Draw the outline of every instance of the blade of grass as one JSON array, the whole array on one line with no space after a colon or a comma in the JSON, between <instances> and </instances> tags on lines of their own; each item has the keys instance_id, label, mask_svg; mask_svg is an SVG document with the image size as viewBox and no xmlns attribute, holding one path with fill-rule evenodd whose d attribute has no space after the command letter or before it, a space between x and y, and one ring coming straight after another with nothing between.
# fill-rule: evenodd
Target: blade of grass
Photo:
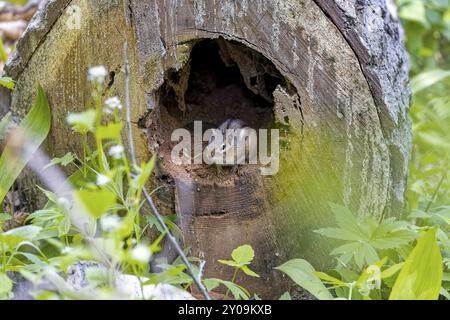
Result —
<instances>
[{"instance_id":1,"label":"blade of grass","mask_svg":"<svg viewBox=\"0 0 450 320\"><path fill-rule=\"evenodd\" d=\"M51 124L51 113L47 98L41 86L38 84L37 96L33 106L17 128L15 134L21 135L25 137L25 141L29 144L28 149L32 151L24 155L17 154L17 150L13 135L8 142L0 159L0 187L0 203L1 203L14 182L27 164L31 160L34 150L35 152L48 135Z\"/></svg>"}]
</instances>

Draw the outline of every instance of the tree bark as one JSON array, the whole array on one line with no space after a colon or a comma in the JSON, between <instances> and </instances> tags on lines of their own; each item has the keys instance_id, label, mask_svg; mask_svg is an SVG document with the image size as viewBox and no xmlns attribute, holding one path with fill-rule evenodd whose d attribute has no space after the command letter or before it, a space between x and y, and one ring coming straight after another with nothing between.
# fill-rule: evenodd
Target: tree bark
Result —
<instances>
[{"instance_id":1,"label":"tree bark","mask_svg":"<svg viewBox=\"0 0 450 320\"><path fill-rule=\"evenodd\" d=\"M80 111L89 95L86 73L90 65L104 64L111 70L108 94L123 97L122 47L125 40L129 42L132 77L130 90L133 108L134 138L141 159L148 159L150 153L157 153L160 161L152 183L161 187L156 196L159 209L166 214L177 213L185 244L191 247L193 255L206 260L206 276L230 279L232 271L229 267L218 265L217 259L227 259L234 248L247 243L254 247L256 255L252 268L261 275L260 279L238 277L237 282L266 297L274 297L286 288L284 279L272 268L291 258L306 258L320 270L333 264L329 257L330 245L312 230L335 224L327 203L332 202L344 204L360 217L371 215L377 217L399 215L402 210L410 149L409 97L407 56L402 43L402 31L391 4L383 0L352 1L304 0L247 1L217 0L115 0L46 0L41 6L8 65L8 72L18 83L13 95L12 111L20 117L30 108L37 80L46 88L53 110L53 128L47 143L49 153L60 156L70 150L80 150L80 145L64 122L67 112ZM196 119L216 125L230 116L241 118L259 128L273 126L282 129L280 172L273 176L261 176L257 167L239 168L237 173L227 169L221 177L205 166L176 167L170 162L170 134L173 129L187 126ZM80 28L67 28L67 21L73 17L73 8L81 10Z\"/></svg>"}]
</instances>

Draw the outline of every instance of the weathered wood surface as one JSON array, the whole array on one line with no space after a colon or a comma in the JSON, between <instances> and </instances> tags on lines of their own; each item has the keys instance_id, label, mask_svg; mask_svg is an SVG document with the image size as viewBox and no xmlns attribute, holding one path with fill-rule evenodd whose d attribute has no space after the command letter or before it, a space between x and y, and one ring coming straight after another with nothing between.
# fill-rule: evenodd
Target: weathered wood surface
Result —
<instances>
[{"instance_id":1,"label":"weathered wood surface","mask_svg":"<svg viewBox=\"0 0 450 320\"><path fill-rule=\"evenodd\" d=\"M357 215L398 215L402 207L410 144L410 127L407 115L410 94L407 85L407 57L401 41L401 30L390 5L383 0L352 1L302 0L249 1L215 0L130 0L124 1L46 0L33 21L8 66L8 73L18 81L12 104L13 111L19 116L29 109L37 80L47 89L53 111L53 129L47 145L50 154L61 155L69 149L77 150L79 145L63 122L68 111L81 110L89 91L85 76L89 65L104 64L113 72L108 94L123 96L122 46L126 38L130 45L130 59L133 77L131 91L136 142L142 159L148 158L148 150L160 154L159 168L154 181L163 187L158 195L158 204L164 213L178 212L186 245L192 246L192 254L207 259L206 276L231 278L231 270L217 265L216 259L227 258L235 246L249 242L256 250L255 270L263 276L260 280L239 278L238 282L265 296L273 296L285 288L279 275L272 268L290 258L307 258L320 269L332 264L327 257L330 248L313 230L334 223L327 202L347 204ZM263 56L271 62L283 80L270 98L276 122L289 130L281 155L280 172L272 177L262 177L252 168L243 170L239 175L226 174L225 178L199 175L197 168L174 168L167 156L167 133L200 114L214 122L237 111L222 106L216 89L196 96L188 85L196 80L210 84L208 72L196 73L191 63L191 53L200 39L220 39L218 43L226 43L228 58L222 52L221 59L239 71L244 81L230 84L221 94L229 98L228 103L238 103L244 95L254 94L264 98L264 92L251 79L261 73L261 65L247 57ZM82 9L81 29L69 29L66 24L74 5ZM178 108L171 109L160 88L173 88ZM177 84L169 78L174 72L179 75ZM213 108L208 112L206 101Z\"/></svg>"}]
</instances>

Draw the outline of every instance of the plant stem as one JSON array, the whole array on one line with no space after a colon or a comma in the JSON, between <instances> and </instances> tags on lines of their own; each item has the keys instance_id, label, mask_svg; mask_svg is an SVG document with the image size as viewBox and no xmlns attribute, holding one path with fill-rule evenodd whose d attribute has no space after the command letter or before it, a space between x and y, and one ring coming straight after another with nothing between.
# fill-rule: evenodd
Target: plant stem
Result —
<instances>
[{"instance_id":1,"label":"plant stem","mask_svg":"<svg viewBox=\"0 0 450 320\"><path fill-rule=\"evenodd\" d=\"M239 268L235 267L235 270L231 280L232 283L234 283L238 272L239 270ZM225 300L228 296L230 290L228 287L227 290L225 294L224 298Z\"/></svg>"},{"instance_id":2,"label":"plant stem","mask_svg":"<svg viewBox=\"0 0 450 320\"><path fill-rule=\"evenodd\" d=\"M428 212L430 210L433 203L437 197L439 191L447 175L447 172L445 171L442 176L435 190L434 191L433 195L427 206L425 210L425 212Z\"/></svg>"},{"instance_id":3,"label":"plant stem","mask_svg":"<svg viewBox=\"0 0 450 320\"><path fill-rule=\"evenodd\" d=\"M171 243L185 265L190 276L199 290L206 300L211 300L211 299L206 288L202 283L200 277L195 274L191 265L183 251L165 223L163 218L156 207L150 195L147 191L145 187L143 187L142 192L146 201L149 205L152 212L155 216L158 222L165 232L168 239ZM130 77L128 57L128 43L124 42L124 57L125 79L126 124L128 131L129 148L132 162L135 167L137 166L136 156L135 151L132 133L131 116L131 106L129 92L129 85Z\"/></svg>"}]
</instances>

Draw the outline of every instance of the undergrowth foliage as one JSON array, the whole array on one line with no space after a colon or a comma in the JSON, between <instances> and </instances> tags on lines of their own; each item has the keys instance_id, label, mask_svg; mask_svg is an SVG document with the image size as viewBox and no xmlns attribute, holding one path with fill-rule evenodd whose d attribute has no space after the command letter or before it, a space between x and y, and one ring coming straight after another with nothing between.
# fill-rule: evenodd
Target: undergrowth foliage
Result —
<instances>
[{"instance_id":1,"label":"undergrowth foliage","mask_svg":"<svg viewBox=\"0 0 450 320\"><path fill-rule=\"evenodd\" d=\"M186 275L186 265L178 258L171 264L159 264L161 272L153 273L149 265L155 253L159 252L166 233L156 222L143 197L143 189L153 170L155 158L136 166L127 156L122 138L124 126L122 103L118 97L104 98L104 81L108 71L103 66L90 68L88 78L92 86L92 99L82 112L68 114L67 121L74 133L78 135L83 143L82 154L71 153L49 160L37 147L48 133L50 114L48 103L43 90L39 87L37 100L26 119L46 124L32 130L22 122L12 133L23 137L22 142L29 141L29 136L40 136L38 143L32 143L30 148L18 152L17 143L10 139L6 145L0 165L9 178L1 187L5 194L27 162L31 159L28 165L38 170L41 177L51 176L50 191L39 185L48 202L45 207L30 214L27 220L27 225L0 233L0 298L13 298L13 281L22 277L37 287L46 284L51 289L31 291L29 296L40 299L51 299L162 298L158 290L162 284L171 294L168 298L193 298L187 291L193 283L192 276ZM247 245L236 249L232 254L233 261L223 261L251 276L259 276L248 267L254 256L253 249ZM235 277L229 281L218 279L203 279L209 291L223 285L236 299L248 299L251 295L246 289L235 283ZM192 256L189 260L195 272L200 279L204 263ZM70 168L73 173L67 180L58 178L62 173L58 166ZM171 231L179 234L176 224L167 216L165 224L171 227ZM13 218L10 214L4 212L1 216L3 223ZM21 166L12 168L6 164L20 160ZM35 163L46 163L41 168ZM153 240L146 233L155 235Z\"/></svg>"}]
</instances>

